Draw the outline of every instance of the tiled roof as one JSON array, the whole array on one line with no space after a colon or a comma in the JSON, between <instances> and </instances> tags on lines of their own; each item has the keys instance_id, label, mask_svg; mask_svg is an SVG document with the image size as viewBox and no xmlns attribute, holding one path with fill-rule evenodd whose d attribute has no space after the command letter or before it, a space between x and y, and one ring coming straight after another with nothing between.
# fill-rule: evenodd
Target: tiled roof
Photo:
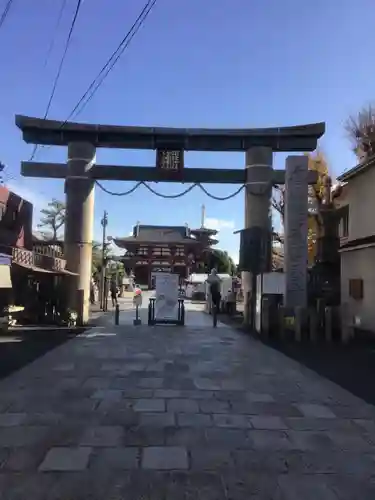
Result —
<instances>
[{"instance_id":1,"label":"tiled roof","mask_svg":"<svg viewBox=\"0 0 375 500\"><path fill-rule=\"evenodd\" d=\"M197 243L197 240L187 235L189 231L185 226L164 226L144 225L134 226L134 232L132 236L121 238L113 238L116 245L122 246L127 243L140 243L144 242L165 243L172 243L176 244L189 242L193 244ZM138 228L138 234L136 233Z\"/></svg>"},{"instance_id":2,"label":"tiled roof","mask_svg":"<svg viewBox=\"0 0 375 500\"><path fill-rule=\"evenodd\" d=\"M337 177L338 181L342 182L346 182L360 174L365 172L371 168L375 167L375 156L372 156L372 157L350 169L339 176Z\"/></svg>"},{"instance_id":3,"label":"tiled roof","mask_svg":"<svg viewBox=\"0 0 375 500\"><path fill-rule=\"evenodd\" d=\"M162 226L140 225L138 235L136 236L137 240L152 241L177 241L187 239L187 228L184 226Z\"/></svg>"}]
</instances>

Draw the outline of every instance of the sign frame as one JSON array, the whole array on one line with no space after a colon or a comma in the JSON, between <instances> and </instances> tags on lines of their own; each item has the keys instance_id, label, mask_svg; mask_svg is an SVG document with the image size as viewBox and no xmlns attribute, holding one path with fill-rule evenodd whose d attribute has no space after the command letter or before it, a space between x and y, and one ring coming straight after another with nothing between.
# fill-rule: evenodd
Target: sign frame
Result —
<instances>
[{"instance_id":1,"label":"sign frame","mask_svg":"<svg viewBox=\"0 0 375 500\"><path fill-rule=\"evenodd\" d=\"M184 166L184 148L168 147L160 147L156 149L156 167L161 176L168 179L181 179L183 174Z\"/></svg>"}]
</instances>

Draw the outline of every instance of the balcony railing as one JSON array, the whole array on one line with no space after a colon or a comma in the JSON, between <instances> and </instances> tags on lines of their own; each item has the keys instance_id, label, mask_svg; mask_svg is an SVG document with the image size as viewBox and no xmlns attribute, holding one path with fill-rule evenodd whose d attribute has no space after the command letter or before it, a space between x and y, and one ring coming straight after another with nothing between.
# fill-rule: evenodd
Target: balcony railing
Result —
<instances>
[{"instance_id":1,"label":"balcony railing","mask_svg":"<svg viewBox=\"0 0 375 500\"><path fill-rule=\"evenodd\" d=\"M41 268L50 271L62 271L66 268L66 263L65 259L59 257L55 257L51 255L47 255L20 248L12 248L12 261L17 264L31 269L35 267Z\"/></svg>"},{"instance_id":2,"label":"balcony railing","mask_svg":"<svg viewBox=\"0 0 375 500\"><path fill-rule=\"evenodd\" d=\"M33 243L33 251L39 254L44 255L51 257L65 258L64 257L63 248L59 245L50 245L37 243Z\"/></svg>"}]
</instances>

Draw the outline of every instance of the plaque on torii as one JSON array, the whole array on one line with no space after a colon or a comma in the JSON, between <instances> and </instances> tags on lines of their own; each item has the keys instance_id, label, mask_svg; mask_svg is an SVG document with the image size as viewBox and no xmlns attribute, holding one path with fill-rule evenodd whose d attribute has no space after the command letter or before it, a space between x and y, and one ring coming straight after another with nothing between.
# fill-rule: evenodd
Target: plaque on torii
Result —
<instances>
[{"instance_id":1,"label":"plaque on torii","mask_svg":"<svg viewBox=\"0 0 375 500\"><path fill-rule=\"evenodd\" d=\"M182 179L184 164L184 149L178 149L158 148L156 151L156 168L160 173L161 177L167 180L180 180Z\"/></svg>"}]
</instances>

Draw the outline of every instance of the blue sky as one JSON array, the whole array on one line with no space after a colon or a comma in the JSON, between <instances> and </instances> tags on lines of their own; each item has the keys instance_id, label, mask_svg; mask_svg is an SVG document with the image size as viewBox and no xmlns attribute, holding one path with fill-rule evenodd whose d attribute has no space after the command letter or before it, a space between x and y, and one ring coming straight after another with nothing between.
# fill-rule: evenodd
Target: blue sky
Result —
<instances>
[{"instance_id":1,"label":"blue sky","mask_svg":"<svg viewBox=\"0 0 375 500\"><path fill-rule=\"evenodd\" d=\"M158 0L156 6L120 61L80 117L80 121L114 124L189 127L258 127L292 125L321 121L327 121L327 131L321 143L335 175L354 165L355 161L343 128L346 118L374 100L375 90L371 67L375 46L373 30L375 7L373 0ZM52 38L60 4L59 0L16 1L0 31L1 93L0 119L1 141L0 159L8 166L7 178L9 186L34 202L36 220L40 209L53 197L63 199L63 182L20 178L20 161L29 158L33 146L24 144L14 121L15 113L43 117L76 1L69 0L51 56L45 67L47 51ZM144 0L84 0L49 117L64 120L130 27L144 4ZM197 189L179 200L165 200L149 194L144 187L127 197L112 197L96 190L95 238L100 235L100 217L105 208L109 213L108 233L113 236L127 236L137 221L146 224L185 224L199 227L201 206L205 203L208 223L220 229L220 246L237 258L238 240L232 230L243 228L244 202L242 194L229 201L217 203ZM194 167L237 168L244 166L244 154L191 152L186 154L185 165ZM156 160L154 151L98 150L97 163L153 165ZM65 148L41 149L37 157L38 161L66 161ZM222 196L234 191L237 186L205 186L214 194ZM182 185L157 184L157 190L167 194L183 191ZM106 187L114 191L124 191L132 186L128 183L105 183ZM283 168L286 155L276 154L274 160L275 168ZM0 11L6 3L1 0Z\"/></svg>"}]
</instances>

